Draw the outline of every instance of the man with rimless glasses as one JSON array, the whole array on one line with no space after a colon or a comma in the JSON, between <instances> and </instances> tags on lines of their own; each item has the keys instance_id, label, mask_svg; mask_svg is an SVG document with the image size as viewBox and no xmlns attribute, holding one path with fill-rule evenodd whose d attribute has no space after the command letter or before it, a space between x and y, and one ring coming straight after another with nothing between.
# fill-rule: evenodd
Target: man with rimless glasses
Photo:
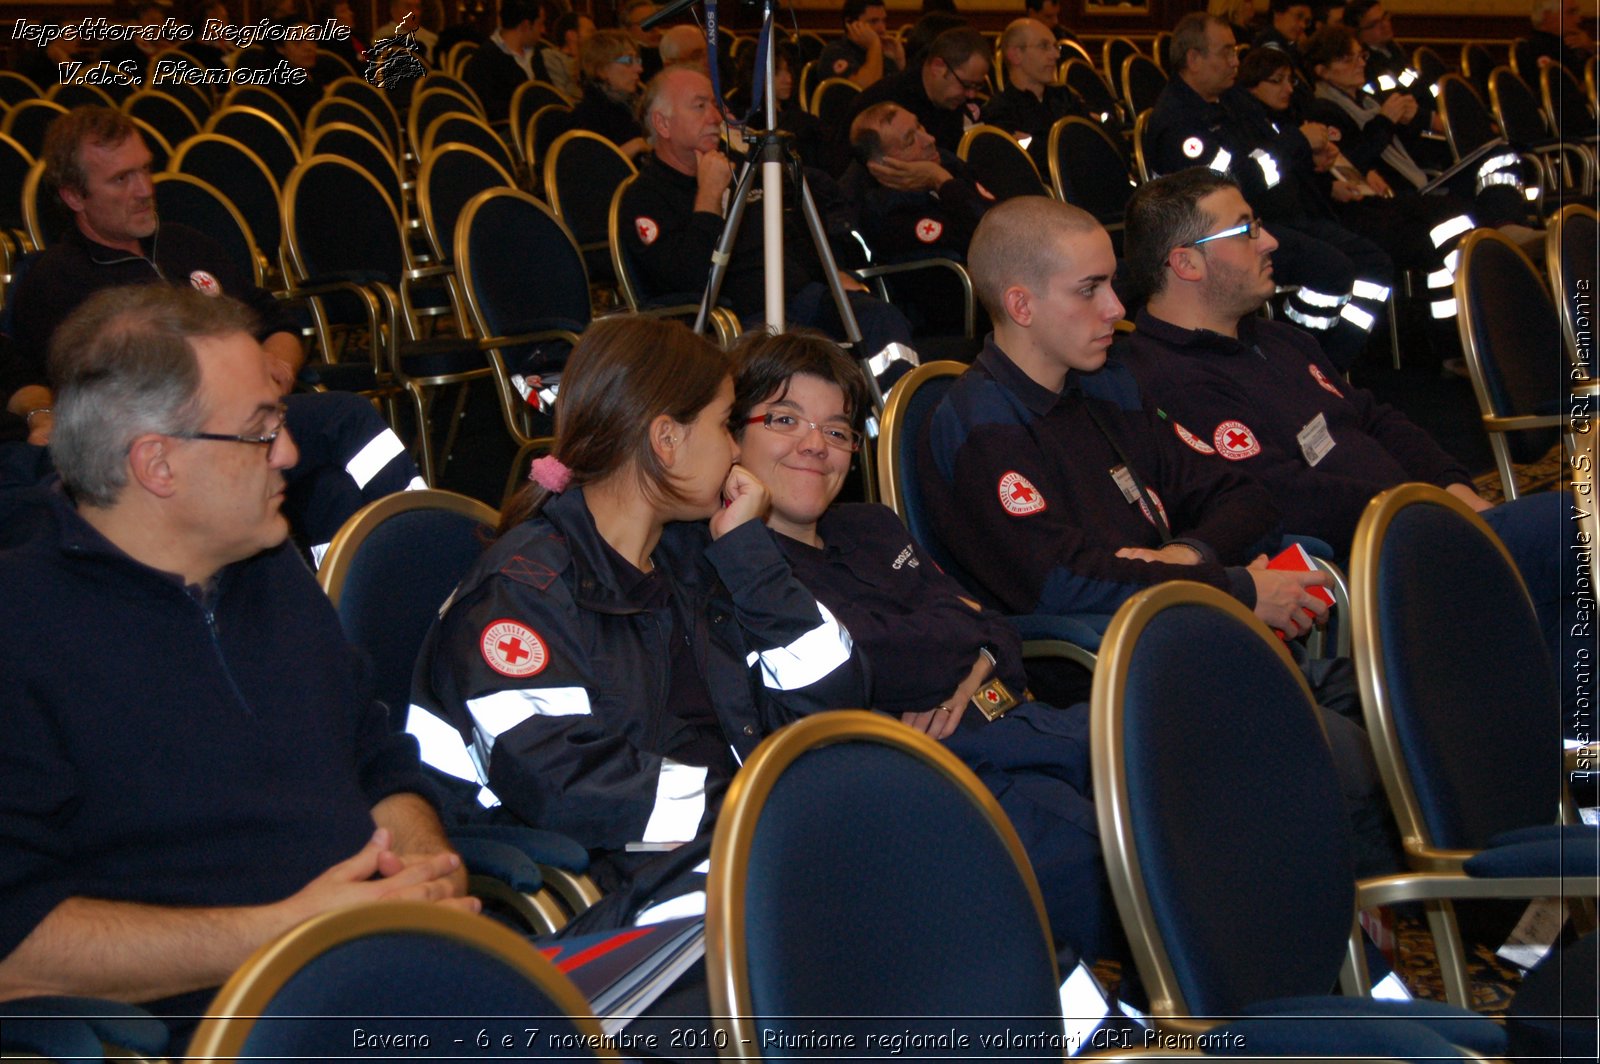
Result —
<instances>
[{"instance_id":1,"label":"man with rimless glasses","mask_svg":"<svg viewBox=\"0 0 1600 1064\"><path fill-rule=\"evenodd\" d=\"M390 733L326 599L286 539L283 474L298 455L251 313L235 301L165 285L112 288L93 296L60 327L51 352L57 416L51 444L61 484L0 496L5 545L0 551L0 624L9 635L0 651L0 990L0 1000L41 995L78 995L144 1003L160 1015L193 1017L251 952L313 914L379 899L438 902L475 911L462 867L424 794L414 740Z\"/></svg>"}]
</instances>

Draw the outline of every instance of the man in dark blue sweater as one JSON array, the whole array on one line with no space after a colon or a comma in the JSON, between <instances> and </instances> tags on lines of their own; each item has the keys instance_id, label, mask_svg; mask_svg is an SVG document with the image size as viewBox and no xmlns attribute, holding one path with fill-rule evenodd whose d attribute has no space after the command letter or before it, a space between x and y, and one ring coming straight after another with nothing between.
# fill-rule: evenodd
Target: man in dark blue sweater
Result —
<instances>
[{"instance_id":1,"label":"man in dark blue sweater","mask_svg":"<svg viewBox=\"0 0 1600 1064\"><path fill-rule=\"evenodd\" d=\"M5 495L0 516L0 628L0 878L0 999L77 994L138 1002L169 1016L196 1016L218 986L257 948L311 916L339 907L385 899L435 901L473 910L462 866L426 799L414 741L388 731L325 597L286 540L283 473L298 455L249 309L189 288L145 285L101 291L78 309L56 333L50 366L58 388L51 448L62 483Z\"/></svg>"}]
</instances>

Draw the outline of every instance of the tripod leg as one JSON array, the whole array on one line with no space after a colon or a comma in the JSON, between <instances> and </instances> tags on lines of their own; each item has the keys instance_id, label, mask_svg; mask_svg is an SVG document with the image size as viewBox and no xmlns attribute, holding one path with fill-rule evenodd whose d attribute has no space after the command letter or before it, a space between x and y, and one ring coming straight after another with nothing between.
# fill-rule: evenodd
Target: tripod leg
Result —
<instances>
[{"instance_id":1,"label":"tripod leg","mask_svg":"<svg viewBox=\"0 0 1600 1064\"><path fill-rule=\"evenodd\" d=\"M712 308L716 305L742 221L748 196L756 175L756 165L746 164L731 192L727 217L721 234L713 252L711 271L695 322L694 332L704 334Z\"/></svg>"}]
</instances>

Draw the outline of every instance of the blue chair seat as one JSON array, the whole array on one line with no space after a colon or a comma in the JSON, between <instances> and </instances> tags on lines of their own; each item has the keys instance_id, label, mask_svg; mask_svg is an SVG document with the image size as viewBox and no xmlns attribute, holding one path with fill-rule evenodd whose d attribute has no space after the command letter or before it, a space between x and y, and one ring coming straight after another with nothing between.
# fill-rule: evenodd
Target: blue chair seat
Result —
<instances>
[{"instance_id":1,"label":"blue chair seat","mask_svg":"<svg viewBox=\"0 0 1600 1064\"><path fill-rule=\"evenodd\" d=\"M165 1056L170 1032L165 1024L140 1007L104 999L69 996L38 996L0 1003L1 1041L7 1054L26 1051L56 1060L80 1059L103 1060L105 1042L153 1058Z\"/></svg>"},{"instance_id":2,"label":"blue chair seat","mask_svg":"<svg viewBox=\"0 0 1600 1064\"><path fill-rule=\"evenodd\" d=\"M1493 844L1465 862L1463 868L1467 875L1482 878L1499 878L1537 876L1593 877L1600 866L1600 833L1588 825L1559 826L1538 829L1545 837L1502 844ZM1521 835L1529 833L1524 829L1507 835Z\"/></svg>"},{"instance_id":3,"label":"blue chair seat","mask_svg":"<svg viewBox=\"0 0 1600 1064\"><path fill-rule=\"evenodd\" d=\"M450 831L452 841L458 843L465 839L486 840L517 848L532 861L574 872L584 872L589 867L589 856L584 847L569 837L553 832L536 829L517 824L498 824L480 823L452 827Z\"/></svg>"},{"instance_id":4,"label":"blue chair seat","mask_svg":"<svg viewBox=\"0 0 1600 1064\"><path fill-rule=\"evenodd\" d=\"M1208 1056L1269 1057L1300 1059L1323 1057L1353 1059L1373 1058L1425 1062L1465 1060L1460 1050L1444 1038L1421 1025L1400 1020L1380 1019L1331 1024L1318 1017L1283 1017L1243 1020L1213 1028L1204 1035L1203 1052Z\"/></svg>"},{"instance_id":5,"label":"blue chair seat","mask_svg":"<svg viewBox=\"0 0 1600 1064\"><path fill-rule=\"evenodd\" d=\"M1023 640L1036 640L1053 639L1066 641L1090 651L1098 651L1104 633L1111 619L1110 615L1092 614L1058 615L1033 614L1029 615L1012 615L1007 618Z\"/></svg>"},{"instance_id":6,"label":"blue chair seat","mask_svg":"<svg viewBox=\"0 0 1600 1064\"><path fill-rule=\"evenodd\" d=\"M456 338L404 341L400 347L401 366L406 376L420 378L454 375L489 366L487 358L474 341Z\"/></svg>"},{"instance_id":7,"label":"blue chair seat","mask_svg":"<svg viewBox=\"0 0 1600 1064\"><path fill-rule=\"evenodd\" d=\"M309 387L324 387L332 391L359 392L373 390L379 386L375 367L369 362L357 360L339 363L309 363L302 367L298 375L299 382Z\"/></svg>"}]
</instances>

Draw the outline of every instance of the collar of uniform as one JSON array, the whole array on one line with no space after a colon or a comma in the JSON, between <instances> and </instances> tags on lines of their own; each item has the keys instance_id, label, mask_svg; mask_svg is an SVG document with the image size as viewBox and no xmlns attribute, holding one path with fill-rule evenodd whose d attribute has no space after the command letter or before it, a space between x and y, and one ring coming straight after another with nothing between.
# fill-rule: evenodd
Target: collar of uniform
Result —
<instances>
[{"instance_id":1,"label":"collar of uniform","mask_svg":"<svg viewBox=\"0 0 1600 1064\"><path fill-rule=\"evenodd\" d=\"M639 612L647 607L643 596L649 588L631 572L624 573L620 558L599 533L580 486L551 496L541 512L566 541L575 577L574 598L583 607L597 612L622 614Z\"/></svg>"},{"instance_id":2,"label":"collar of uniform","mask_svg":"<svg viewBox=\"0 0 1600 1064\"><path fill-rule=\"evenodd\" d=\"M1164 91L1172 95L1172 104L1190 110L1220 109L1220 102L1207 101L1181 77L1172 77Z\"/></svg>"},{"instance_id":3,"label":"collar of uniform","mask_svg":"<svg viewBox=\"0 0 1600 1064\"><path fill-rule=\"evenodd\" d=\"M104 245L90 238L74 225L64 236L65 242L74 243L83 248L90 260L96 264L103 265L126 261L135 258L125 250ZM159 230L151 236L140 240L142 258L153 261L156 239Z\"/></svg>"},{"instance_id":4,"label":"collar of uniform","mask_svg":"<svg viewBox=\"0 0 1600 1064\"><path fill-rule=\"evenodd\" d=\"M45 490L45 504L53 514L59 530L58 542L61 553L78 558L98 559L140 574L142 579L200 601L211 600L230 582L232 573L249 558L225 566L212 576L205 586L187 585L181 575L152 567L128 554L83 518L62 483L58 481ZM270 550L294 549L282 544Z\"/></svg>"},{"instance_id":5,"label":"collar of uniform","mask_svg":"<svg viewBox=\"0 0 1600 1064\"><path fill-rule=\"evenodd\" d=\"M998 384L1014 395L1035 415L1042 416L1050 412L1065 393L1078 389L1073 373L1069 372L1063 392L1058 393L1039 385L1013 362L998 345L992 332L986 338L984 348L976 360Z\"/></svg>"},{"instance_id":6,"label":"collar of uniform","mask_svg":"<svg viewBox=\"0 0 1600 1064\"><path fill-rule=\"evenodd\" d=\"M1177 348L1191 347L1226 355L1243 353L1253 348L1255 333L1254 315L1249 315L1239 320L1239 338L1230 337L1207 329L1187 329L1156 317L1146 308L1141 308L1136 317L1136 333L1142 333L1163 344Z\"/></svg>"},{"instance_id":7,"label":"collar of uniform","mask_svg":"<svg viewBox=\"0 0 1600 1064\"><path fill-rule=\"evenodd\" d=\"M652 152L644 165L655 168L658 177L668 183L684 189L693 190L697 187L698 181L696 175L681 172L663 162Z\"/></svg>"}]
</instances>

